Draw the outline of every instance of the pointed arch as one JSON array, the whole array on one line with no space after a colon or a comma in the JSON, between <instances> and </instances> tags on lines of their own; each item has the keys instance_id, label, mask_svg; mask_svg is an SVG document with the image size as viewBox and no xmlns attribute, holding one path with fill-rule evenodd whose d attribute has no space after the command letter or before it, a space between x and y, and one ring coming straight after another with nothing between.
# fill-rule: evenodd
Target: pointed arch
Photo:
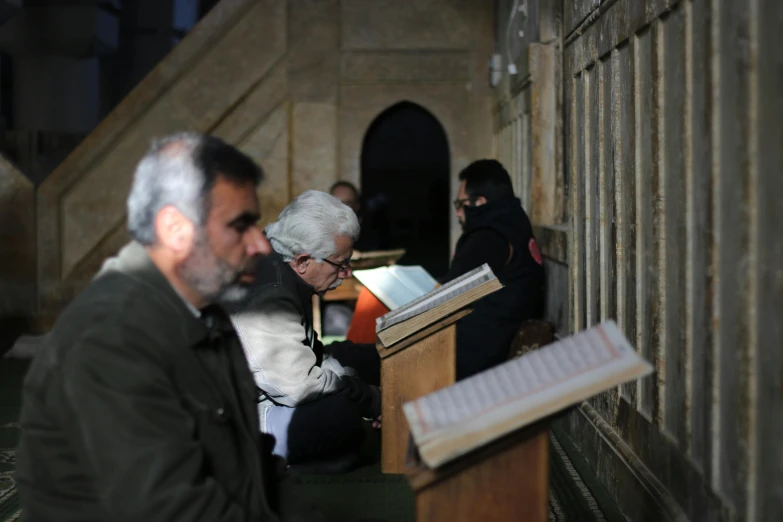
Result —
<instances>
[{"instance_id":1,"label":"pointed arch","mask_svg":"<svg viewBox=\"0 0 783 522\"><path fill-rule=\"evenodd\" d=\"M385 109L373 120L364 136L361 152L361 186L368 214L373 216L372 225L382 231L386 225L387 247L404 247L408 251L400 263L421 265L436 277L445 274L449 265L450 171L450 155L447 135L442 125L432 113L420 105L407 101L401 101Z\"/></svg>"}]
</instances>

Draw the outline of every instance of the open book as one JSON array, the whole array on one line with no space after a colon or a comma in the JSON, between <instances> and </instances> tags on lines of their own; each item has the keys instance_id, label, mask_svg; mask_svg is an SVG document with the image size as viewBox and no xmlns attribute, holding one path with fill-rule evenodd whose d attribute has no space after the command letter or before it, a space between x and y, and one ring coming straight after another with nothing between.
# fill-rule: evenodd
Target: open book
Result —
<instances>
[{"instance_id":1,"label":"open book","mask_svg":"<svg viewBox=\"0 0 783 522\"><path fill-rule=\"evenodd\" d=\"M505 435L620 384L647 375L653 371L653 367L636 353L614 322L609 321L529 353L418 399L404 404L403 408L421 459L431 468L435 468Z\"/></svg>"},{"instance_id":2,"label":"open book","mask_svg":"<svg viewBox=\"0 0 783 522\"><path fill-rule=\"evenodd\" d=\"M469 305L475 301L503 287L487 264L479 267L378 318L376 325L376 332L383 345L389 346L411 335L449 315Z\"/></svg>"},{"instance_id":3,"label":"open book","mask_svg":"<svg viewBox=\"0 0 783 522\"><path fill-rule=\"evenodd\" d=\"M358 280L389 309L394 310L428 293L437 286L437 281L425 270L419 266L406 266L394 265L387 267L381 267L368 270L357 270L353 272L354 277Z\"/></svg>"}]
</instances>

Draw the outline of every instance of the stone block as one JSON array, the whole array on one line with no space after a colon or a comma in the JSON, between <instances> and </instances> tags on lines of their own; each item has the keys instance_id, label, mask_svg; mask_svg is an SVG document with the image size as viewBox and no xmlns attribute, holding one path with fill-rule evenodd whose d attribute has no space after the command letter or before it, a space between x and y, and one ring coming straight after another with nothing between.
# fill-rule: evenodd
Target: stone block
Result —
<instances>
[{"instance_id":1,"label":"stone block","mask_svg":"<svg viewBox=\"0 0 783 522\"><path fill-rule=\"evenodd\" d=\"M288 83L287 70L284 63L278 63L272 70L257 83L247 95L226 114L217 126L213 129L212 134L233 145L240 145L268 121L273 112L277 110L282 105L287 103L288 95Z\"/></svg>"},{"instance_id":2,"label":"stone block","mask_svg":"<svg viewBox=\"0 0 783 522\"><path fill-rule=\"evenodd\" d=\"M265 177L258 191L259 201L262 217L260 223L262 227L271 222L276 220L280 212L290 201L289 143L290 139L289 104L285 102L276 107L263 122L250 132L237 146L263 167Z\"/></svg>"},{"instance_id":3,"label":"stone block","mask_svg":"<svg viewBox=\"0 0 783 522\"><path fill-rule=\"evenodd\" d=\"M410 2L403 2L392 0L342 0L341 5L341 40L343 50L394 49L464 49L473 47L474 34L473 29L473 15L476 4L473 0L437 0Z\"/></svg>"},{"instance_id":4,"label":"stone block","mask_svg":"<svg viewBox=\"0 0 783 522\"><path fill-rule=\"evenodd\" d=\"M337 107L333 104L299 103L293 106L292 121L292 151L291 194L292 198L306 190L311 189L327 191L332 183L338 179L337 172Z\"/></svg>"},{"instance_id":5,"label":"stone block","mask_svg":"<svg viewBox=\"0 0 783 522\"><path fill-rule=\"evenodd\" d=\"M340 18L339 2L335 0L288 0L288 21L289 31L287 60L291 100L297 102L336 103L339 83L340 65Z\"/></svg>"},{"instance_id":6,"label":"stone block","mask_svg":"<svg viewBox=\"0 0 783 522\"><path fill-rule=\"evenodd\" d=\"M421 52L417 53L401 52L365 52L345 53L342 58L341 75L342 83L394 83L417 82L470 82L470 54L466 52L450 51L441 52Z\"/></svg>"}]
</instances>

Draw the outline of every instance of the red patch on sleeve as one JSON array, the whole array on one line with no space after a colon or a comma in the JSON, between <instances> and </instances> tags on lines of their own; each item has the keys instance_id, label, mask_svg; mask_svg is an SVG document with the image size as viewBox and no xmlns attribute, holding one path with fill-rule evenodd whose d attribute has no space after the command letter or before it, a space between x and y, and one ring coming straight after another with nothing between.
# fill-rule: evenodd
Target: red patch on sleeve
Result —
<instances>
[{"instance_id":1,"label":"red patch on sleeve","mask_svg":"<svg viewBox=\"0 0 783 522\"><path fill-rule=\"evenodd\" d=\"M530 238L528 245L530 253L534 260L540 265L542 265L542 258L537 244L534 238Z\"/></svg>"}]
</instances>

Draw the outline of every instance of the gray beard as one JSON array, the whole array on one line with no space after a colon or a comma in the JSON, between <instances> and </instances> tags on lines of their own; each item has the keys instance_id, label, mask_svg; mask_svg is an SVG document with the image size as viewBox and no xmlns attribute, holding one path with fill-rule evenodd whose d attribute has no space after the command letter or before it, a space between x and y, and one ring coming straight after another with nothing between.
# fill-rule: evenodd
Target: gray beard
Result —
<instances>
[{"instance_id":1,"label":"gray beard","mask_svg":"<svg viewBox=\"0 0 783 522\"><path fill-rule=\"evenodd\" d=\"M181 268L181 277L205 299L211 303L218 301L231 302L241 293L246 295L246 290L235 281L238 275L237 270L231 267L217 257L211 250L202 231L196 239L196 245L191 255L186 259Z\"/></svg>"},{"instance_id":2,"label":"gray beard","mask_svg":"<svg viewBox=\"0 0 783 522\"><path fill-rule=\"evenodd\" d=\"M335 289L341 285L343 281L343 279L338 279L333 284L329 286L327 290L331 290Z\"/></svg>"}]
</instances>

